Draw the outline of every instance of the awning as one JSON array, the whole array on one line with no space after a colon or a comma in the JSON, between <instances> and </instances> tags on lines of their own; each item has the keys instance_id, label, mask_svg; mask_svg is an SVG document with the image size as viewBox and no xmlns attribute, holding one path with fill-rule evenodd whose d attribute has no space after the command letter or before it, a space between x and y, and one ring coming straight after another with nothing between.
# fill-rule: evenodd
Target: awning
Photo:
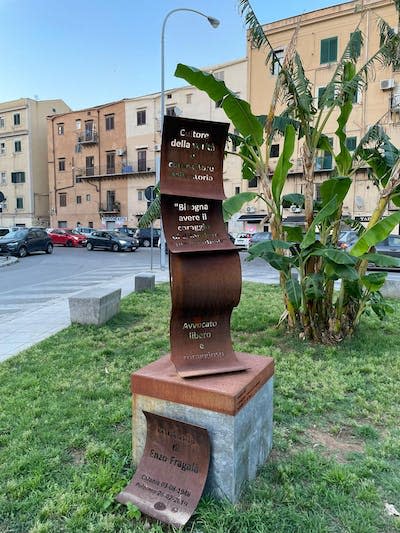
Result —
<instances>
[{"instance_id":1,"label":"awning","mask_svg":"<svg viewBox=\"0 0 400 533\"><path fill-rule=\"evenodd\" d=\"M298 226L305 225L305 216L303 215L292 215L294 216L289 216L283 219L283 224L289 226Z\"/></svg>"},{"instance_id":2,"label":"awning","mask_svg":"<svg viewBox=\"0 0 400 533\"><path fill-rule=\"evenodd\" d=\"M245 214L243 215L242 215L236 220L240 221L244 221L256 223L260 222L268 217L268 214Z\"/></svg>"}]
</instances>

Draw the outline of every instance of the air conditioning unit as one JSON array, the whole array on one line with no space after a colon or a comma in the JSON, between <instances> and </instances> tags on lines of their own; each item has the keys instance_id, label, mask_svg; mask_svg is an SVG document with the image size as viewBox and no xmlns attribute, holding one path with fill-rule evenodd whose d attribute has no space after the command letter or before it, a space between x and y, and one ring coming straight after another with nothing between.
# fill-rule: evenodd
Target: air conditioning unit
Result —
<instances>
[{"instance_id":1,"label":"air conditioning unit","mask_svg":"<svg viewBox=\"0 0 400 533\"><path fill-rule=\"evenodd\" d=\"M248 206L246 209L247 213L255 213L256 209L254 206Z\"/></svg>"},{"instance_id":2,"label":"air conditioning unit","mask_svg":"<svg viewBox=\"0 0 400 533\"><path fill-rule=\"evenodd\" d=\"M381 90L388 90L394 88L395 84L395 80L393 79L388 79L384 80L381 80L380 82L380 86Z\"/></svg>"},{"instance_id":3,"label":"air conditioning unit","mask_svg":"<svg viewBox=\"0 0 400 533\"><path fill-rule=\"evenodd\" d=\"M296 205L291 205L290 208L291 212L295 213L299 213L301 212L301 208Z\"/></svg>"},{"instance_id":4,"label":"air conditioning unit","mask_svg":"<svg viewBox=\"0 0 400 533\"><path fill-rule=\"evenodd\" d=\"M159 152L161 149L161 145L159 144L155 144L154 146L154 150L155 152Z\"/></svg>"},{"instance_id":5,"label":"air conditioning unit","mask_svg":"<svg viewBox=\"0 0 400 533\"><path fill-rule=\"evenodd\" d=\"M116 154L117 156L121 156L125 155L125 149L121 148L117 149L116 150Z\"/></svg>"}]
</instances>

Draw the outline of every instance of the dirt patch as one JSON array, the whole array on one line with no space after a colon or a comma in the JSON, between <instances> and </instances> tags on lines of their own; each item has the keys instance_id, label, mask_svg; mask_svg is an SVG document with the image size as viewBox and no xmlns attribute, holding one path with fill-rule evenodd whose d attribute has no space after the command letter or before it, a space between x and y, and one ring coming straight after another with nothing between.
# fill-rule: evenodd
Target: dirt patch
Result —
<instances>
[{"instance_id":1,"label":"dirt patch","mask_svg":"<svg viewBox=\"0 0 400 533\"><path fill-rule=\"evenodd\" d=\"M79 466L83 464L84 462L84 457L85 453L84 450L80 449L74 449L70 451L70 452L72 459L73 464L77 466Z\"/></svg>"},{"instance_id":2,"label":"dirt patch","mask_svg":"<svg viewBox=\"0 0 400 533\"><path fill-rule=\"evenodd\" d=\"M316 429L309 429L307 432L315 447L321 446L325 449L323 453L328 456L335 456L338 461L342 462L346 462L347 453L354 452L362 453L364 450L364 446L362 442L358 441L347 432L340 433L338 436L334 436L328 433L325 433Z\"/></svg>"}]
</instances>

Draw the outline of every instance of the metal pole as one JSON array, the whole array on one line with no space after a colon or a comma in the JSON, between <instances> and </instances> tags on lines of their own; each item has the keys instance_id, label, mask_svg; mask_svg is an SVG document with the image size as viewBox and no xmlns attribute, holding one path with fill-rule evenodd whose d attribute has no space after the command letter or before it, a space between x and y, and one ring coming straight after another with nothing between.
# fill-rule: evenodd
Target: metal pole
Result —
<instances>
[{"instance_id":1,"label":"metal pole","mask_svg":"<svg viewBox=\"0 0 400 533\"><path fill-rule=\"evenodd\" d=\"M186 8L176 8L167 13L162 24L161 39L161 83L160 106L160 124L161 138L162 136L163 126L165 111L165 33L166 23L169 17L174 13L180 11L192 12L201 16L207 19L213 28L217 28L220 24L219 20L209 16L197 10ZM166 260L165 236L163 230L162 219L160 214L160 225L161 229L160 240L160 266L161 270L165 270ZM156 169L156 182L159 183L160 179L160 166L159 161L160 155L157 156L158 162Z\"/></svg>"}]
</instances>

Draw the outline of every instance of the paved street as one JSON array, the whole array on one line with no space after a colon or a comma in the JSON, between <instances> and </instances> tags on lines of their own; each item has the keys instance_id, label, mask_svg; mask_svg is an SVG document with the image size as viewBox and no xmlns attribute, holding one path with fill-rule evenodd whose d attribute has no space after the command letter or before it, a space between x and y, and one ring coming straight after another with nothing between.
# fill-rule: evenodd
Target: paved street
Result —
<instances>
[{"instance_id":1,"label":"paved street","mask_svg":"<svg viewBox=\"0 0 400 533\"><path fill-rule=\"evenodd\" d=\"M153 272L156 276L156 282L169 281L168 268L161 272L159 250L153 248L153 267L151 271L151 249L140 248L134 253L117 253L98 251L89 252L84 248L70 248L56 247L52 255L38 254L26 257L13 264L0 269L0 317L2 321L0 343L0 362L70 325L68 302L68 297L91 286L101 285L113 288L121 288L123 297L134 290L134 275L143 272ZM278 279L278 274L263 261L245 262L247 253L241 252L243 279L275 284Z\"/></svg>"}]
</instances>

